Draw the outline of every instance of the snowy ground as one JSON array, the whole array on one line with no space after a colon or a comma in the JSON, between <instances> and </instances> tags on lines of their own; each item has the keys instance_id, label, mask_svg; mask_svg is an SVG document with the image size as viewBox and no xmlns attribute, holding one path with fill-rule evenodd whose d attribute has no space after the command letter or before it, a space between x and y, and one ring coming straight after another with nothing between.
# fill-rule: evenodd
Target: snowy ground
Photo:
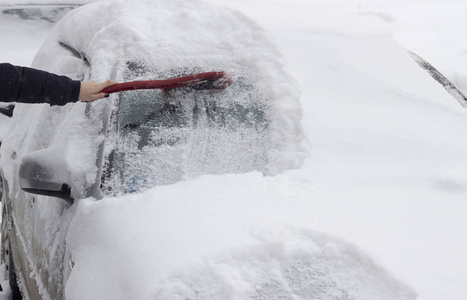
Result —
<instances>
[{"instance_id":1,"label":"snowy ground","mask_svg":"<svg viewBox=\"0 0 467 300\"><path fill-rule=\"evenodd\" d=\"M303 200L310 199L313 205L304 205L308 210L296 216L299 220L307 219L312 228L351 241L397 278L415 290L421 299L467 299L467 222L465 216L467 212L467 172L465 156L466 144L462 138L467 132L466 113L457 103L445 104L442 90L430 89L424 93L420 86L409 93L411 85L424 84L423 80L414 80L411 76L422 76L414 70L404 74L396 74L399 61L406 67L402 53L388 58L392 65L372 57L359 57L356 53L370 46L383 53L396 49L394 45L382 42L379 48L365 40L381 36L377 29L366 36L353 35L354 28L339 28L338 19L327 20L320 17L329 15L313 7L347 11L359 15L390 32L403 45L428 60L463 90L467 92L467 71L463 68L467 59L467 38L465 34L467 5L461 0L430 2L414 0L408 1L314 1L310 0L272 1L219 1L245 13L265 28L302 82L303 127L311 145L311 156L301 173L282 177L270 184L279 184L268 195L272 198L275 193L291 198L291 202L301 206ZM50 22L38 20L25 22L14 16L0 15L0 55L2 61L29 66L36 51L52 26ZM198 204L213 182L219 188L209 191L222 195L222 187L237 186L239 191L225 200L234 202L243 196L241 189L250 182L261 182L257 174L249 174L246 179L233 175L199 179L178 184L175 189L168 187L149 192L144 196L166 199L183 198L183 191L199 193ZM94 213L106 210L110 224L120 224L122 233L129 233L118 206L102 201ZM280 191L281 183L294 180L312 182L308 190ZM140 198L132 199L142 205L129 209L125 198L118 201L122 208L134 210L139 214L152 205ZM335 62L327 60L334 58L346 62L341 69L329 69ZM174 217L185 204L172 207ZM284 215L292 215L295 211L283 207ZM157 248L157 239L144 245ZM281 2L286 4L289 15L284 15ZM202 208L192 206L191 211L203 213ZM180 228L173 228L182 235L190 233ZM164 226L163 220L172 216L162 214L160 227ZM160 229L158 234L170 234ZM116 254L129 250L121 248ZM342 20L351 22L342 14ZM389 71L384 74L385 63ZM348 65L352 58L355 65ZM197 185L204 186L202 192Z\"/></svg>"}]
</instances>

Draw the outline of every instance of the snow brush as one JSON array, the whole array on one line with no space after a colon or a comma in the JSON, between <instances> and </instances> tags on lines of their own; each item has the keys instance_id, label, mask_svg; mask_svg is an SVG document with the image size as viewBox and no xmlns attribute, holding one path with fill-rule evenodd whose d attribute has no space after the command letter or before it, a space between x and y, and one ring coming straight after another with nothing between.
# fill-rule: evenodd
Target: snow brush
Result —
<instances>
[{"instance_id":1,"label":"snow brush","mask_svg":"<svg viewBox=\"0 0 467 300\"><path fill-rule=\"evenodd\" d=\"M217 89L226 89L232 82L231 76L223 72L207 72L169 79L158 80L136 81L121 83L105 88L101 92L108 94L130 90L151 89L162 89L164 92L172 89L189 86L193 86L193 88L198 90Z\"/></svg>"}]
</instances>

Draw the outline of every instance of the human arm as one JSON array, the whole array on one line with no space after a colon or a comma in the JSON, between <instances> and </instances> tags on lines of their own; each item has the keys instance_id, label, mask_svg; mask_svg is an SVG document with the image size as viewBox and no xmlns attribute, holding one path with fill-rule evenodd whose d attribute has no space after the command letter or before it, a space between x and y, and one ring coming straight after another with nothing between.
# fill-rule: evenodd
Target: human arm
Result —
<instances>
[{"instance_id":1,"label":"human arm","mask_svg":"<svg viewBox=\"0 0 467 300\"><path fill-rule=\"evenodd\" d=\"M79 81L71 79L65 76L61 76L35 69L24 67L15 66L3 62L0 66L0 102L40 103L47 103L51 105L64 105L70 102L77 102L80 98L83 101L92 101L105 97L104 93L98 93L97 88L103 88L116 83L109 81L102 84L98 84L91 82L82 83Z\"/></svg>"}]
</instances>

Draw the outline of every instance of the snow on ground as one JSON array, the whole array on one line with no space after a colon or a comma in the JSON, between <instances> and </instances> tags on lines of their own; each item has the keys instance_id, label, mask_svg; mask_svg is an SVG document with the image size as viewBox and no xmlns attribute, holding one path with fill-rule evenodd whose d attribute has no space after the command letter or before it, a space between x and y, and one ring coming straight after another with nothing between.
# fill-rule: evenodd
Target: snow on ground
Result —
<instances>
[{"instance_id":1,"label":"snow on ground","mask_svg":"<svg viewBox=\"0 0 467 300\"><path fill-rule=\"evenodd\" d=\"M462 88L466 72L460 67L465 57L464 22L462 17L467 8L462 1L446 1L442 3L415 1L316 1L294 0L281 5L274 1L218 1L243 12L263 26L302 82L303 129L311 145L311 156L300 169L265 178L256 172L243 175L207 176L152 189L141 195L133 195L95 202L88 200L81 202L70 230L70 241L83 264L77 264L67 291L70 298L84 292L78 288L84 284L91 291L102 291L115 300L124 295L121 290L152 289L142 291L156 299L172 299L173 294L191 296L195 286L205 294L211 285L223 287L215 295L229 295L228 285L243 286L244 296L254 288L245 278L258 285L263 277L254 273L261 270L267 274L283 271L276 264L290 265L297 256L311 259L334 254L346 269L354 260L374 259L359 270L363 280L376 280L375 291L385 290L389 299L398 291L415 291L421 299L462 299L467 297L467 223L466 144L464 136L467 132L466 111L411 61L402 48L392 41L391 36L367 21L377 24L394 34L398 41L432 63ZM1 58L17 64L27 64L51 25L45 24L34 32L19 22L0 15L0 29L10 43L0 45ZM341 9L366 17L367 22L347 14L310 7ZM249 261L249 257L261 257L265 263L262 268ZM371 293L363 291L357 299L371 299ZM357 250L339 239L354 243ZM116 277L123 267L127 272ZM340 276L328 272L333 279Z\"/></svg>"}]
</instances>

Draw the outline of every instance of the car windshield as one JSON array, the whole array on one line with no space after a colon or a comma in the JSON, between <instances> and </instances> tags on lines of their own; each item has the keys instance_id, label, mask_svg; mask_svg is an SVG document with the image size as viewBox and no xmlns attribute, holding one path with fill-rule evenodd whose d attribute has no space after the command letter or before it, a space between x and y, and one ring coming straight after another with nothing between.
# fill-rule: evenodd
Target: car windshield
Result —
<instances>
[{"instance_id":1,"label":"car windshield","mask_svg":"<svg viewBox=\"0 0 467 300\"><path fill-rule=\"evenodd\" d=\"M167 91L157 90L143 90L122 92L119 97L117 114L114 122L116 133L112 148L108 155L104 182L104 194L111 195L139 192L154 186L174 183L183 179L205 174L218 174L247 172L255 170L263 171L267 162L267 151L269 147L268 118L265 104L253 82L248 81L248 76L233 76L233 84L225 90L201 90L186 87Z\"/></svg>"}]
</instances>

